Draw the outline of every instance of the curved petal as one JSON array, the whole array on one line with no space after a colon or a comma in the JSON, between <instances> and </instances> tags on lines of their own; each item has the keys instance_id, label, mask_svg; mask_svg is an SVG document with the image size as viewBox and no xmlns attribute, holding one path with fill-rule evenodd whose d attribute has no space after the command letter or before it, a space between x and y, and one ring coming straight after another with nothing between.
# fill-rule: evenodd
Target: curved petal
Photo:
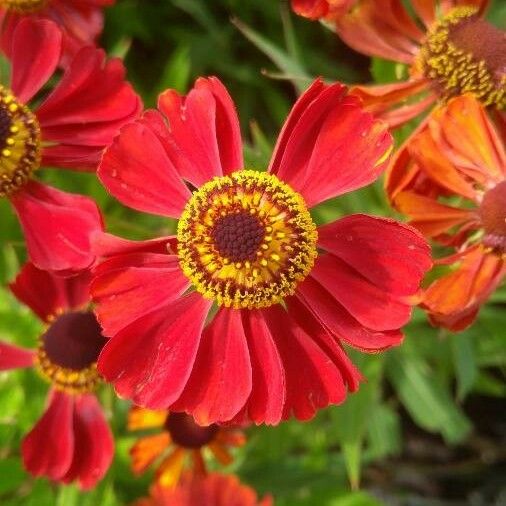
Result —
<instances>
[{"instance_id":1,"label":"curved petal","mask_svg":"<svg viewBox=\"0 0 506 506\"><path fill-rule=\"evenodd\" d=\"M434 317L433 321L453 331L463 330L472 324L480 307L497 287L506 275L506 266L505 261L495 254L487 254L482 247L471 249L465 254L460 257L457 269L437 279L426 289L423 299L423 307Z\"/></svg>"},{"instance_id":2,"label":"curved petal","mask_svg":"<svg viewBox=\"0 0 506 506\"><path fill-rule=\"evenodd\" d=\"M313 417L318 409L342 402L347 394L343 379L339 370L327 355L281 306L275 305L261 311L275 342L284 366L287 392L283 415L283 419L287 419L293 414L298 420L307 420Z\"/></svg>"},{"instance_id":3,"label":"curved petal","mask_svg":"<svg viewBox=\"0 0 506 506\"><path fill-rule=\"evenodd\" d=\"M88 268L95 260L95 256L91 250L91 235L104 229L99 209L93 200L83 196L63 192L31 180L22 190L11 197L11 201L19 218L25 237L30 258L33 264L38 268L63 273L73 273Z\"/></svg>"},{"instance_id":4,"label":"curved petal","mask_svg":"<svg viewBox=\"0 0 506 506\"><path fill-rule=\"evenodd\" d=\"M430 246L416 230L395 220L364 215L351 215L318 228L318 246L338 257L352 267L376 286L380 286L389 293L399 295L412 295L418 291L422 279L431 266Z\"/></svg>"},{"instance_id":5,"label":"curved petal","mask_svg":"<svg viewBox=\"0 0 506 506\"><path fill-rule=\"evenodd\" d=\"M25 235L28 253L33 264L40 269L65 273L74 273L87 268L95 261L95 256L91 250L91 236L103 229L102 217L98 208L94 201L86 197L60 191L45 185L32 181L11 197L11 201L18 216Z\"/></svg>"},{"instance_id":6,"label":"curved petal","mask_svg":"<svg viewBox=\"0 0 506 506\"><path fill-rule=\"evenodd\" d=\"M104 476L109 468L113 458L114 450L113 436L96 397L91 394L86 394L76 398L74 408L74 422L75 448L71 466L62 479L65 484L77 480L81 489L85 490L93 488Z\"/></svg>"},{"instance_id":7,"label":"curved petal","mask_svg":"<svg viewBox=\"0 0 506 506\"><path fill-rule=\"evenodd\" d=\"M234 104L223 84L215 77L197 79L194 87L186 97L182 97L174 90L167 90L159 96L158 108L168 119L172 140L171 158L182 177L197 187L208 181L214 176L221 176L243 168L242 145L239 124Z\"/></svg>"},{"instance_id":8,"label":"curved petal","mask_svg":"<svg viewBox=\"0 0 506 506\"><path fill-rule=\"evenodd\" d=\"M61 80L36 111L40 125L43 140L55 145L45 147L43 151L43 163L59 161L61 166L82 169L95 169L104 148L110 144L122 125L134 119L140 112L142 105L139 97L125 79L125 69L121 60L114 58L106 61L104 51L93 47L86 47L81 49L66 70ZM76 154L71 153L76 147Z\"/></svg>"},{"instance_id":9,"label":"curved petal","mask_svg":"<svg viewBox=\"0 0 506 506\"><path fill-rule=\"evenodd\" d=\"M113 383L118 395L131 399L138 405L154 409L165 409L177 400L184 388L191 373L201 338L202 329L211 304L199 294L194 292L154 311L130 324L108 341L99 358L98 364L99 370L106 380Z\"/></svg>"},{"instance_id":10,"label":"curved petal","mask_svg":"<svg viewBox=\"0 0 506 506\"><path fill-rule=\"evenodd\" d=\"M226 308L222 308L217 312L212 321L206 328L203 334L191 375L181 396L172 408L178 411L184 410L193 416L199 425L206 425L228 421L236 415L244 406L251 392L252 386L252 369L248 346L241 318L241 311Z\"/></svg>"},{"instance_id":11,"label":"curved petal","mask_svg":"<svg viewBox=\"0 0 506 506\"><path fill-rule=\"evenodd\" d=\"M31 367L35 365L35 351L23 348L1 341L0 342L0 371L5 371L14 369Z\"/></svg>"},{"instance_id":12,"label":"curved petal","mask_svg":"<svg viewBox=\"0 0 506 506\"><path fill-rule=\"evenodd\" d=\"M367 328L356 320L325 288L309 276L305 281L298 286L296 296L313 314L328 331L337 338L364 352L377 352L401 344L404 336L399 330L378 331Z\"/></svg>"},{"instance_id":13,"label":"curved petal","mask_svg":"<svg viewBox=\"0 0 506 506\"><path fill-rule=\"evenodd\" d=\"M329 4L328 0L291 0L291 6L295 13L301 16L311 19L315 20L320 19L324 17L328 14L329 8Z\"/></svg>"},{"instance_id":14,"label":"curved petal","mask_svg":"<svg viewBox=\"0 0 506 506\"><path fill-rule=\"evenodd\" d=\"M98 177L110 193L126 205L138 210L154 214L178 218L191 195L190 191L179 176L160 139L149 125L149 121L137 121L123 127L119 135L105 152L98 170Z\"/></svg>"},{"instance_id":15,"label":"curved petal","mask_svg":"<svg viewBox=\"0 0 506 506\"><path fill-rule=\"evenodd\" d=\"M358 321L367 328L381 331L398 329L409 321L412 308L408 300L387 292L383 288L372 283L365 278L357 271L334 255L326 254L318 257L310 276L318 281L332 296L338 302Z\"/></svg>"},{"instance_id":16,"label":"curved petal","mask_svg":"<svg viewBox=\"0 0 506 506\"><path fill-rule=\"evenodd\" d=\"M398 194L395 201L396 207L399 211L409 217L411 224L427 237L435 237L446 232L456 226L465 224L477 219L476 211L472 209L462 209L450 206L440 203L436 200L419 194L414 192L405 191Z\"/></svg>"},{"instance_id":17,"label":"curved petal","mask_svg":"<svg viewBox=\"0 0 506 506\"><path fill-rule=\"evenodd\" d=\"M313 206L325 200L372 183L382 172L392 149L392 138L387 129L385 124L374 120L373 116L365 111L356 97L344 96L345 89L342 85L320 86L316 82L296 103L278 142L270 168L273 173L301 194L309 207Z\"/></svg>"},{"instance_id":18,"label":"curved petal","mask_svg":"<svg viewBox=\"0 0 506 506\"><path fill-rule=\"evenodd\" d=\"M137 241L125 239L106 233L98 233L94 235L92 242L93 244L93 249L97 256L105 258L128 253L138 253L175 254L177 251L177 241L175 236L164 236L149 240L141 241Z\"/></svg>"},{"instance_id":19,"label":"curved petal","mask_svg":"<svg viewBox=\"0 0 506 506\"><path fill-rule=\"evenodd\" d=\"M95 270L95 276L91 288L92 296L97 305L95 312L106 336L114 336L123 328L139 318L179 298L190 286L190 282L182 272L179 265L178 257L174 255L147 253L129 253L111 258L100 264Z\"/></svg>"},{"instance_id":20,"label":"curved petal","mask_svg":"<svg viewBox=\"0 0 506 506\"><path fill-rule=\"evenodd\" d=\"M169 433L165 431L155 435L140 437L131 448L129 452L131 459L131 467L134 474L141 474L146 471L149 466L163 454L170 444L171 440Z\"/></svg>"},{"instance_id":21,"label":"curved petal","mask_svg":"<svg viewBox=\"0 0 506 506\"><path fill-rule=\"evenodd\" d=\"M62 36L61 31L54 22L46 20L36 21L28 17L20 21L13 34L12 47L12 54L11 89L21 103L27 103L42 87L54 73L59 63L62 47Z\"/></svg>"},{"instance_id":22,"label":"curved petal","mask_svg":"<svg viewBox=\"0 0 506 506\"><path fill-rule=\"evenodd\" d=\"M73 397L62 392L54 390L50 393L49 406L44 414L24 439L22 443L22 452L24 467L34 476L44 476L56 481L61 480L70 468L73 458L75 442L74 433L73 411L74 401Z\"/></svg>"},{"instance_id":23,"label":"curved petal","mask_svg":"<svg viewBox=\"0 0 506 506\"><path fill-rule=\"evenodd\" d=\"M87 270L75 276L69 277L58 276L46 271L41 270L30 263L26 263L14 281L8 286L19 301L25 304L44 321L47 322L62 310L77 309L89 303L90 299L89 287L91 279L91 273Z\"/></svg>"},{"instance_id":24,"label":"curved petal","mask_svg":"<svg viewBox=\"0 0 506 506\"><path fill-rule=\"evenodd\" d=\"M250 420L257 424L277 425L281 421L286 397L286 385L284 369L282 360L271 333L262 315L262 310L248 310L242 312L243 325L247 339L252 369L252 389L251 394L243 411L233 420L242 424Z\"/></svg>"}]
</instances>

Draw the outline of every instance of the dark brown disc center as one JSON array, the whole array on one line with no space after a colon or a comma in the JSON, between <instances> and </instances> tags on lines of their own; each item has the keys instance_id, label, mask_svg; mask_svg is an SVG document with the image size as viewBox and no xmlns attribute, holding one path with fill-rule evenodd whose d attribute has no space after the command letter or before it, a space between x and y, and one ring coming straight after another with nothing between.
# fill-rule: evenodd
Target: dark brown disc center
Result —
<instances>
[{"instance_id":1,"label":"dark brown disc center","mask_svg":"<svg viewBox=\"0 0 506 506\"><path fill-rule=\"evenodd\" d=\"M101 328L92 312L72 312L64 314L56 319L41 338L43 349L50 361L54 364L61 367L79 371L87 368L96 362L101 351L106 342L106 338L102 337Z\"/></svg>"},{"instance_id":2,"label":"dark brown disc center","mask_svg":"<svg viewBox=\"0 0 506 506\"><path fill-rule=\"evenodd\" d=\"M10 115L6 108L3 104L0 104L0 150L6 147L6 142L11 133L10 130L12 124L12 120Z\"/></svg>"},{"instance_id":3,"label":"dark brown disc center","mask_svg":"<svg viewBox=\"0 0 506 506\"><path fill-rule=\"evenodd\" d=\"M239 211L239 212L221 217L217 219L212 234L215 246L221 256L228 259L233 262L242 262L256 259L256 254L264 238L265 234L264 227L257 217L245 211Z\"/></svg>"},{"instance_id":4,"label":"dark brown disc center","mask_svg":"<svg viewBox=\"0 0 506 506\"><path fill-rule=\"evenodd\" d=\"M169 432L174 443L185 448L196 449L203 447L212 441L219 429L218 425L203 426L197 425L192 417L184 413L169 413L165 423L165 427Z\"/></svg>"}]
</instances>

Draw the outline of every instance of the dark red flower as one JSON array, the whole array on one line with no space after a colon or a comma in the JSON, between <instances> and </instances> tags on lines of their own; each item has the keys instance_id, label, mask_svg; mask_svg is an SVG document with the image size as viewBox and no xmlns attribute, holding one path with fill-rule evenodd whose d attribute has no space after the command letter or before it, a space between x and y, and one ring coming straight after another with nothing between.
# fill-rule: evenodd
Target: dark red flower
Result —
<instances>
[{"instance_id":1,"label":"dark red flower","mask_svg":"<svg viewBox=\"0 0 506 506\"><path fill-rule=\"evenodd\" d=\"M52 21L37 21L26 19L18 24L13 37L10 89L0 86L0 196L9 198L24 230L28 252L32 262L40 268L63 273L73 272L89 267L95 259L89 248L91 235L103 228L101 216L96 204L87 197L65 193L31 179L41 165L90 171L95 170L103 150L125 122L137 116L141 106L140 100L125 79L125 72L122 62L116 58L106 61L104 52L93 47L82 48L72 60L59 81L49 93L42 93L42 89L56 71L62 50L62 33ZM37 101L33 101L33 108L28 107L37 94Z\"/></svg>"},{"instance_id":2,"label":"dark red flower","mask_svg":"<svg viewBox=\"0 0 506 506\"><path fill-rule=\"evenodd\" d=\"M103 29L103 8L114 4L116 0L2 0L0 10L0 22L2 30L0 45L7 54L12 54L13 37L17 26L26 17L38 20L50 19L59 25L63 32L63 60L66 65L82 47L93 45Z\"/></svg>"},{"instance_id":3,"label":"dark red flower","mask_svg":"<svg viewBox=\"0 0 506 506\"><path fill-rule=\"evenodd\" d=\"M10 287L18 299L32 309L47 325L36 350L25 349L0 341L0 370L34 367L51 385L48 397L48 405L44 414L23 440L22 449L23 461L27 470L35 476L43 476L62 483L78 482L82 489L92 488L106 473L112 460L114 449L113 437L98 401L93 392L99 380L96 361L105 341L95 317L88 309L90 273L85 272L71 278L57 277L28 263Z\"/></svg>"},{"instance_id":4,"label":"dark red flower","mask_svg":"<svg viewBox=\"0 0 506 506\"><path fill-rule=\"evenodd\" d=\"M223 475L216 473L211 474L205 477L188 473L184 475L176 489L159 486L152 486L150 497L136 501L133 506L273 506L272 497L267 496L263 499L259 500L256 492L251 488L241 483L235 475Z\"/></svg>"},{"instance_id":5,"label":"dark red flower","mask_svg":"<svg viewBox=\"0 0 506 506\"><path fill-rule=\"evenodd\" d=\"M365 351L378 351L401 343L401 328L410 318L413 295L430 263L428 244L413 229L391 220L356 214L317 228L307 210L323 201L371 183L383 171L393 144L385 125L377 121L339 84L328 86L317 80L297 101L282 130L268 172L244 170L240 129L232 100L218 78L200 79L185 98L170 89L159 97L159 111L148 111L141 119L125 126L104 155L98 175L110 192L124 203L144 212L179 218L177 237L135 244L105 235L97 247L106 260L97 268L92 290L98 304L97 315L109 340L99 359L99 370L121 395L152 409L169 409L193 414L200 425L227 421L275 424L293 415L300 419L310 419L318 409L343 402L348 390L355 391L362 377L345 354L343 341ZM213 318L209 315L213 302L220 306Z\"/></svg>"}]
</instances>

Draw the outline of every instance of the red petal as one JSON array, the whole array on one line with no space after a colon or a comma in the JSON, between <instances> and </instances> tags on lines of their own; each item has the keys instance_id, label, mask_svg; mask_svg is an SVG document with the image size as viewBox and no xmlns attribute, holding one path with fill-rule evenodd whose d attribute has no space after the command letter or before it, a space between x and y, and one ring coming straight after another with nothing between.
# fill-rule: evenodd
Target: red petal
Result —
<instances>
[{"instance_id":1,"label":"red petal","mask_svg":"<svg viewBox=\"0 0 506 506\"><path fill-rule=\"evenodd\" d=\"M12 58L11 89L21 103L27 103L44 85L56 70L60 58L62 46L62 37L61 32L55 23L47 20L36 21L28 17L19 22L13 34L12 47Z\"/></svg>"},{"instance_id":2,"label":"red petal","mask_svg":"<svg viewBox=\"0 0 506 506\"><path fill-rule=\"evenodd\" d=\"M284 366L286 382L286 400L283 413L283 420L288 418L293 414L298 420L307 420L313 417L318 409L342 402L346 395L346 391L341 374L332 361L327 355L281 306L276 305L262 311L264 317L276 344Z\"/></svg>"},{"instance_id":3,"label":"red petal","mask_svg":"<svg viewBox=\"0 0 506 506\"><path fill-rule=\"evenodd\" d=\"M322 18L328 13L329 9L329 4L328 0L291 0L291 6L295 13L302 16L315 20Z\"/></svg>"},{"instance_id":4,"label":"red petal","mask_svg":"<svg viewBox=\"0 0 506 506\"><path fill-rule=\"evenodd\" d=\"M74 449L73 409L74 401L73 397L57 390L50 392L49 406L44 414L23 441L22 446L23 461L26 469L34 476L45 476L53 480L60 480L69 469L73 459Z\"/></svg>"},{"instance_id":5,"label":"red petal","mask_svg":"<svg viewBox=\"0 0 506 506\"><path fill-rule=\"evenodd\" d=\"M140 99L125 78L125 68L120 59L111 59L106 62L104 51L91 47L87 47L80 50L53 91L36 111L41 128L43 140L56 144L55 150L64 167L73 167L77 160L83 159L84 147L88 147L90 160L93 159L92 167L98 163L102 150L113 140L122 125L136 117L140 111L142 106ZM52 147L45 147L42 161L55 160ZM69 152L69 158L66 162L61 155L61 145L66 146ZM70 153L73 147L78 148L75 157ZM77 168L89 168L90 163L84 167L77 164Z\"/></svg>"},{"instance_id":6,"label":"red petal","mask_svg":"<svg viewBox=\"0 0 506 506\"><path fill-rule=\"evenodd\" d=\"M403 339L402 333L398 330L378 331L369 329L361 324L326 290L314 279L309 277L297 287L297 296L315 316L334 336L363 351L370 352L377 352L400 344Z\"/></svg>"},{"instance_id":7,"label":"red petal","mask_svg":"<svg viewBox=\"0 0 506 506\"><path fill-rule=\"evenodd\" d=\"M271 333L262 315L261 310L248 310L242 312L243 323L248 343L252 369L252 391L242 414L238 415L237 419L250 420L257 424L277 425L281 421L286 397L286 390L285 375L282 361Z\"/></svg>"},{"instance_id":8,"label":"red petal","mask_svg":"<svg viewBox=\"0 0 506 506\"><path fill-rule=\"evenodd\" d=\"M114 443L112 434L101 408L95 396L90 394L86 394L76 398L74 412L74 423L75 447L72 464L62 480L66 484L78 479L80 488L87 490L94 487L98 481L102 479L112 462L114 451Z\"/></svg>"},{"instance_id":9,"label":"red petal","mask_svg":"<svg viewBox=\"0 0 506 506\"><path fill-rule=\"evenodd\" d=\"M318 245L347 263L374 284L381 287L390 293L401 295L410 295L416 293L425 274L430 268L432 264L430 257L430 247L420 234L415 229L391 219L374 217L363 215L351 215L318 228Z\"/></svg>"},{"instance_id":10,"label":"red petal","mask_svg":"<svg viewBox=\"0 0 506 506\"><path fill-rule=\"evenodd\" d=\"M10 289L19 300L26 305L43 320L47 322L61 310L76 309L88 304L90 300L89 288L91 276L89 270L72 277L64 277L55 275L47 271L40 270L31 263L27 263L18 275L13 283L9 285Z\"/></svg>"},{"instance_id":11,"label":"red petal","mask_svg":"<svg viewBox=\"0 0 506 506\"><path fill-rule=\"evenodd\" d=\"M364 111L357 98L344 95L345 89L340 83L321 88L315 83L296 103L278 142L270 170L302 195L309 208L328 199L366 185L374 181L383 171L392 147L392 139L385 124L374 120L372 115Z\"/></svg>"},{"instance_id":12,"label":"red petal","mask_svg":"<svg viewBox=\"0 0 506 506\"><path fill-rule=\"evenodd\" d=\"M330 254L319 256L310 276L315 279L357 320L363 325L371 329L383 331L399 329L409 321L412 309L410 303L385 291L385 289L370 282L354 269L336 257Z\"/></svg>"},{"instance_id":13,"label":"red petal","mask_svg":"<svg viewBox=\"0 0 506 506\"><path fill-rule=\"evenodd\" d=\"M173 144L171 158L182 176L197 187L208 181L214 176L220 176L243 168L242 145L239 124L234 104L223 84L215 76L207 79L201 78L196 81L195 86L185 98L173 90L168 90L159 96L158 109L168 118Z\"/></svg>"},{"instance_id":14,"label":"red petal","mask_svg":"<svg viewBox=\"0 0 506 506\"><path fill-rule=\"evenodd\" d=\"M109 257L129 253L175 253L177 250L177 242L175 236L166 236L144 241L136 241L124 239L107 233L99 233L94 235L93 240L93 248L98 257Z\"/></svg>"},{"instance_id":15,"label":"red petal","mask_svg":"<svg viewBox=\"0 0 506 506\"><path fill-rule=\"evenodd\" d=\"M245 404L251 392L252 386L251 363L246 338L241 319L241 311L222 307L214 317L212 321L206 328L203 334L193 369L184 391L180 398L172 408L179 411L183 410L191 414L199 425L208 425L212 423L225 422L234 417Z\"/></svg>"},{"instance_id":16,"label":"red petal","mask_svg":"<svg viewBox=\"0 0 506 506\"><path fill-rule=\"evenodd\" d=\"M95 313L104 330L105 335L112 336L134 321L150 312L179 298L188 288L190 284L180 269L178 257L173 255L148 253L130 253L111 258L100 264L95 271L95 276L91 289L94 301L98 304Z\"/></svg>"},{"instance_id":17,"label":"red petal","mask_svg":"<svg viewBox=\"0 0 506 506\"><path fill-rule=\"evenodd\" d=\"M11 197L11 201L14 206L20 220L24 232L31 261L40 269L70 273L88 268L94 262L95 257L91 250L91 235L103 229L102 217L94 201L86 197L63 192L31 180L22 190Z\"/></svg>"},{"instance_id":18,"label":"red petal","mask_svg":"<svg viewBox=\"0 0 506 506\"><path fill-rule=\"evenodd\" d=\"M343 381L349 391L354 392L358 390L360 382L364 380L360 372L354 365L346 354L341 344L336 337L331 335L321 322L310 311L298 297L291 297L287 299L287 307L289 316L297 322L299 326L305 330L307 334L311 336L317 345L324 351L341 373Z\"/></svg>"},{"instance_id":19,"label":"red petal","mask_svg":"<svg viewBox=\"0 0 506 506\"><path fill-rule=\"evenodd\" d=\"M106 380L113 383L118 394L131 399L138 405L155 409L164 409L177 400L187 382L191 372L201 337L202 327L212 304L195 291L135 321L109 340L99 357L99 370Z\"/></svg>"},{"instance_id":20,"label":"red petal","mask_svg":"<svg viewBox=\"0 0 506 506\"><path fill-rule=\"evenodd\" d=\"M14 369L30 367L34 366L34 361L35 355L34 351L25 349L17 346L0 341L0 371L5 371Z\"/></svg>"},{"instance_id":21,"label":"red petal","mask_svg":"<svg viewBox=\"0 0 506 506\"><path fill-rule=\"evenodd\" d=\"M109 191L124 204L141 211L178 218L191 195L166 152L164 146L147 121L143 120L132 123L123 127L120 134L106 151L99 166L98 173L99 178Z\"/></svg>"}]
</instances>

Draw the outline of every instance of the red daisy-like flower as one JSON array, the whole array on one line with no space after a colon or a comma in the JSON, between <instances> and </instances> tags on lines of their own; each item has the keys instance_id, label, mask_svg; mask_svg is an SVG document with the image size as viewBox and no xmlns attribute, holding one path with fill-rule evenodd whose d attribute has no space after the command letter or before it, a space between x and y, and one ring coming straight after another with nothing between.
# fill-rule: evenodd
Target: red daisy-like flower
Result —
<instances>
[{"instance_id":1,"label":"red daisy-like flower","mask_svg":"<svg viewBox=\"0 0 506 506\"><path fill-rule=\"evenodd\" d=\"M398 152L389 170L386 185L387 194L396 208L407 215L413 224L426 236L454 249L451 255L437 260L441 264L451 266L452 270L432 283L425 292L422 304L429 313L432 322L454 331L462 330L473 323L481 306L506 277L506 172L505 131L497 131L481 105L470 94L451 100L446 106L434 111L428 122L404 149Z\"/></svg>"},{"instance_id":2,"label":"red daisy-like flower","mask_svg":"<svg viewBox=\"0 0 506 506\"><path fill-rule=\"evenodd\" d=\"M82 47L93 45L103 29L103 8L114 4L116 0L0 0L0 22L2 29L0 45L9 56L12 52L13 36L17 26L26 16L34 19L49 19L58 24L63 29L63 58L65 65Z\"/></svg>"},{"instance_id":3,"label":"red daisy-like flower","mask_svg":"<svg viewBox=\"0 0 506 506\"><path fill-rule=\"evenodd\" d=\"M211 474L205 477L188 473L184 475L179 485L175 489L158 486L152 487L150 497L141 499L135 502L133 506L270 506L274 504L271 497L267 495L264 499L259 500L256 492L251 488L241 483L235 475L223 475L216 473Z\"/></svg>"},{"instance_id":4,"label":"red daisy-like flower","mask_svg":"<svg viewBox=\"0 0 506 506\"><path fill-rule=\"evenodd\" d=\"M506 106L506 33L485 20L483 15L489 0L387 0L362 0L349 7L348 12L333 17L332 12L323 12L316 17L326 19L349 46L368 56L374 56L409 65L409 76L401 82L368 86L354 86L350 93L360 96L369 110L388 122L392 126L397 126L419 115L439 101L444 101L464 93L471 93L485 105L504 111Z\"/></svg>"},{"instance_id":5,"label":"red daisy-like flower","mask_svg":"<svg viewBox=\"0 0 506 506\"><path fill-rule=\"evenodd\" d=\"M356 391L361 377L343 350L342 341L365 351L379 351L402 342L401 328L410 318L412 297L431 262L428 245L414 229L391 220L356 214L316 228L308 209L330 198L374 182L386 165L393 142L384 124L375 120L341 84L327 86L318 80L298 100L284 125L267 173L244 169L239 124L232 100L218 78L200 79L185 98L171 89L159 96L158 111L147 111L142 118L126 126L105 153L97 174L108 190L122 202L141 211L179 219L177 236L137 244L105 236L98 248L106 260L99 266L91 289L98 304L97 315L109 340L99 359L99 370L121 395L152 409L167 409L191 413L200 425L227 421L275 424L293 414L299 419L310 419L318 409L345 401L347 390Z\"/></svg>"},{"instance_id":6,"label":"red daisy-like flower","mask_svg":"<svg viewBox=\"0 0 506 506\"><path fill-rule=\"evenodd\" d=\"M56 71L62 50L62 32L53 22L24 19L14 32L10 88L0 85L0 198L5 197L10 200L23 228L31 261L39 268L53 271L72 272L89 267L95 258L90 250L90 236L103 228L100 213L94 201L83 196L65 193L31 179L41 165L90 171L95 170L104 147L110 143L123 124L137 116L141 107L140 99L125 80L125 72L122 62L116 58L106 61L104 52L93 47L84 48L77 54L50 93L44 95L42 89Z\"/></svg>"},{"instance_id":7,"label":"red daisy-like flower","mask_svg":"<svg viewBox=\"0 0 506 506\"><path fill-rule=\"evenodd\" d=\"M169 487L177 485L187 457L191 457L190 462L194 474L206 475L207 470L203 453L207 448L222 465L229 465L233 459L228 448L243 446L247 439L241 430L231 427L221 427L217 425L200 426L196 424L192 417L184 413L176 413L165 410L150 410L135 406L130 409L128 420L128 430L135 430L158 429L157 433L144 436L138 439L131 449L132 469L135 474L141 474L151 465L157 461L156 481L160 486Z\"/></svg>"},{"instance_id":8,"label":"red daisy-like flower","mask_svg":"<svg viewBox=\"0 0 506 506\"><path fill-rule=\"evenodd\" d=\"M45 413L25 437L22 444L22 454L25 467L33 476L43 476L62 483L78 482L82 489L92 488L106 473L112 460L114 449L113 437L98 401L93 392L100 380L95 363L106 340L94 315L88 308L90 275L87 271L70 278L63 278L38 269L32 264L27 263L10 288L18 299L32 309L46 325L36 350L25 349L0 341L0 371L33 367L51 384Z\"/></svg>"}]
</instances>

